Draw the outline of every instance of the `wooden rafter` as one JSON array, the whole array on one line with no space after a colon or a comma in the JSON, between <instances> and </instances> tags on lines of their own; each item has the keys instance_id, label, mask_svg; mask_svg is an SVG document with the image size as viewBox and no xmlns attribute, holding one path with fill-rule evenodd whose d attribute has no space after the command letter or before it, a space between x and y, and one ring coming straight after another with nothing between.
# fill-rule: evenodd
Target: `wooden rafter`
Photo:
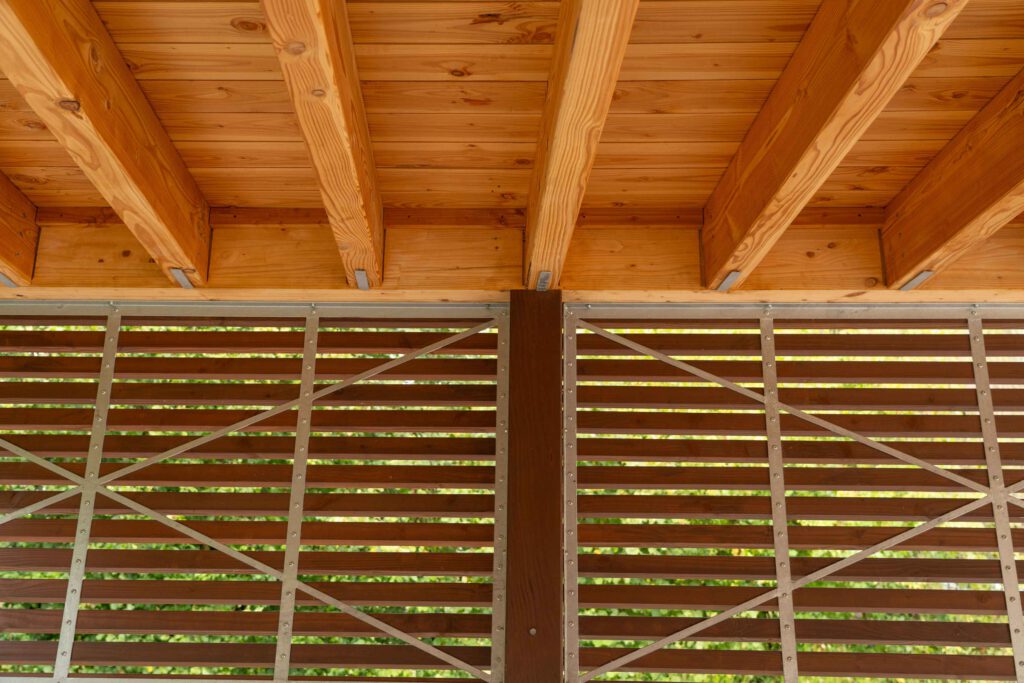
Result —
<instances>
[{"instance_id":1,"label":"wooden rafter","mask_svg":"<svg viewBox=\"0 0 1024 683\"><path fill-rule=\"evenodd\" d=\"M713 288L737 286L749 275L882 110L964 6L967 0L825 0L706 205L702 242L706 285Z\"/></svg>"},{"instance_id":2,"label":"wooden rafter","mask_svg":"<svg viewBox=\"0 0 1024 683\"><path fill-rule=\"evenodd\" d=\"M345 3L328 0L262 0L270 30L295 110L315 168L321 194L341 254L349 284L355 287L359 282L356 272L363 270L369 285L380 285L383 275L383 251L384 233L381 201L376 182L376 174Z\"/></svg>"},{"instance_id":3,"label":"wooden rafter","mask_svg":"<svg viewBox=\"0 0 1024 683\"><path fill-rule=\"evenodd\" d=\"M31 280L39 235L39 228L36 222L36 206L4 175L0 173L0 273L14 284L20 286L28 285Z\"/></svg>"},{"instance_id":4,"label":"wooden rafter","mask_svg":"<svg viewBox=\"0 0 1024 683\"><path fill-rule=\"evenodd\" d=\"M0 68L154 259L166 270L179 267L196 286L205 283L210 239L207 203L89 0L5 0L0 3Z\"/></svg>"},{"instance_id":5,"label":"wooden rafter","mask_svg":"<svg viewBox=\"0 0 1024 683\"><path fill-rule=\"evenodd\" d=\"M904 286L922 273L939 271L985 240L1024 211L1024 74L1024 69L1008 83L889 205L882 233L882 243L887 285L897 288Z\"/></svg>"},{"instance_id":6,"label":"wooden rafter","mask_svg":"<svg viewBox=\"0 0 1024 683\"><path fill-rule=\"evenodd\" d=\"M594 161L639 2L635 0L568 0L561 5L559 27L538 147L536 167L532 176L528 205L525 283L529 288L537 288L542 272L553 287L558 283Z\"/></svg>"}]
</instances>

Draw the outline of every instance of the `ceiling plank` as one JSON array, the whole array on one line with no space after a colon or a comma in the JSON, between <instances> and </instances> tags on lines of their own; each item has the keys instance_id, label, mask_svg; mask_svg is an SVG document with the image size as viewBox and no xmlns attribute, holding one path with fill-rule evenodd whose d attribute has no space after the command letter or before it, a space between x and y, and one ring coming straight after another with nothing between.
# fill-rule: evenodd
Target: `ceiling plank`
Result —
<instances>
[{"instance_id":1,"label":"ceiling plank","mask_svg":"<svg viewBox=\"0 0 1024 683\"><path fill-rule=\"evenodd\" d=\"M709 288L736 287L750 274L883 109L964 6L967 0L825 0L786 68L707 203L702 238L705 280Z\"/></svg>"},{"instance_id":2,"label":"ceiling plank","mask_svg":"<svg viewBox=\"0 0 1024 683\"><path fill-rule=\"evenodd\" d=\"M558 284L622 64L639 0L566 0L561 6L555 49L528 203L526 255L524 281L529 288L537 288L543 272L551 287Z\"/></svg>"},{"instance_id":3,"label":"ceiling plank","mask_svg":"<svg viewBox=\"0 0 1024 683\"><path fill-rule=\"evenodd\" d=\"M370 287L382 283L384 234L382 209L366 118L345 4L328 0L263 0L269 29L316 173L321 194L343 261L347 280L352 287L357 285L357 271L364 271Z\"/></svg>"},{"instance_id":4,"label":"ceiling plank","mask_svg":"<svg viewBox=\"0 0 1024 683\"><path fill-rule=\"evenodd\" d=\"M1023 69L965 126L888 206L882 241L887 284L894 288L904 287L921 273L942 270L1024 212L1024 73Z\"/></svg>"},{"instance_id":5,"label":"ceiling plank","mask_svg":"<svg viewBox=\"0 0 1024 683\"><path fill-rule=\"evenodd\" d=\"M204 284L208 266L210 234L207 203L92 6L88 0L6 0L0 3L0 68L115 211L165 272L180 267L195 286Z\"/></svg>"},{"instance_id":6,"label":"ceiling plank","mask_svg":"<svg viewBox=\"0 0 1024 683\"><path fill-rule=\"evenodd\" d=\"M36 222L36 206L4 175L0 173L0 274L16 286L26 286L31 282L39 234L39 228Z\"/></svg>"}]
</instances>

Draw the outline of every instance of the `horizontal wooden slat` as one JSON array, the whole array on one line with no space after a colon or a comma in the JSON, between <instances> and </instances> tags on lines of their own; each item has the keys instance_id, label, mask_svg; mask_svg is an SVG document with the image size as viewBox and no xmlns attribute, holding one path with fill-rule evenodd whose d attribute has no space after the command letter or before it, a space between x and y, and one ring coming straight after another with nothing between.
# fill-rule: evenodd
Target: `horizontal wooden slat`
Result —
<instances>
[{"instance_id":1,"label":"horizontal wooden slat","mask_svg":"<svg viewBox=\"0 0 1024 683\"><path fill-rule=\"evenodd\" d=\"M298 358L181 358L126 357L118 359L115 374L118 378L271 379L278 378L297 379L301 362ZM380 378L397 379L451 379L474 380L493 379L495 372L495 361L480 359L453 360L437 359L416 359L380 374ZM91 377L98 372L99 358L65 356L61 357L0 356L0 377ZM329 358L317 360L317 378L322 380L333 379L337 380L381 366L388 359L340 359Z\"/></svg>"},{"instance_id":2,"label":"horizontal wooden slat","mask_svg":"<svg viewBox=\"0 0 1024 683\"><path fill-rule=\"evenodd\" d=\"M1005 614L1005 593L996 590L803 588L794 595L795 605L802 611L994 615ZM83 582L82 599L84 604L110 603L145 604L230 604L271 605L279 603L280 587L272 582L220 581L103 580L87 579ZM580 603L583 608L656 608L718 610L730 608L765 592L761 587L590 585L580 585ZM491 585L482 583L381 583L331 581L311 585L341 600L358 605L481 606L490 604ZM51 579L0 579L0 586L9 602L61 603L66 595L66 581ZM320 604L300 591L296 596L299 605ZM765 601L765 609L776 607L775 601Z\"/></svg>"},{"instance_id":3,"label":"horizontal wooden slat","mask_svg":"<svg viewBox=\"0 0 1024 683\"><path fill-rule=\"evenodd\" d=\"M315 431L330 432L364 432L368 431L403 432L484 433L495 430L495 415L492 411L446 410L341 410L313 410L311 423ZM208 410L183 408L172 410L130 409L111 409L108 414L108 429L115 431L141 431L158 430L211 431L234 424L252 415L253 410ZM91 409L22 408L0 409L0 428L15 429L88 429L94 418ZM284 412L263 420L242 431L290 431L296 427L295 412Z\"/></svg>"},{"instance_id":4,"label":"horizontal wooden slat","mask_svg":"<svg viewBox=\"0 0 1024 683\"><path fill-rule=\"evenodd\" d=\"M883 678L890 677L959 680L1015 680L1014 661L1009 656L884 654L803 652L800 657L800 674L860 679ZM626 665L623 670L686 673L712 672L736 675L782 675L782 656L780 652L758 652L731 650L699 650L672 648L658 651ZM583 649L580 654L581 664L586 667L598 666L630 652L629 648L603 648L599 649Z\"/></svg>"},{"instance_id":5,"label":"horizontal wooden slat","mask_svg":"<svg viewBox=\"0 0 1024 683\"><path fill-rule=\"evenodd\" d=\"M305 516L413 516L436 517L491 517L493 513L493 496L480 494L378 494L308 493L304 500ZM141 492L125 494L136 502L169 514L260 516L287 515L288 493L202 493L177 491L172 493L154 492ZM44 492L20 491L0 491L0 509L13 510L46 497ZM95 509L98 514L126 513L127 507L101 496L95 503ZM78 508L77 500L67 500L46 508L47 513L75 513Z\"/></svg>"},{"instance_id":6,"label":"horizontal wooden slat","mask_svg":"<svg viewBox=\"0 0 1024 683\"><path fill-rule=\"evenodd\" d=\"M715 555L676 555L583 553L578 558L581 576L638 579L661 579L705 581L717 580L768 581L775 579L774 557L742 557ZM900 583L964 583L997 584L1001 581L1001 569L998 560L929 559L911 558L868 558L835 572L828 580L833 582ZM835 558L792 557L791 562L793 576L800 577L819 570L835 562Z\"/></svg>"},{"instance_id":7,"label":"horizontal wooden slat","mask_svg":"<svg viewBox=\"0 0 1024 683\"><path fill-rule=\"evenodd\" d=\"M880 677L895 673L901 677L922 678L1009 680L1014 678L1013 662L1009 657L962 655L957 656L847 653L804 653L801 671L811 675ZM122 643L83 642L76 645L73 663L81 665L116 664L142 666L178 665L246 667L271 665L275 652L274 644L246 644L134 643L127 649ZM690 650L669 649L656 652L626 666L624 670L684 673L715 672L737 674L760 674L764 672L781 672L781 654L769 652ZM376 645L297 645L292 646L291 666L296 667L334 667L339 660L353 667L450 668L430 655L408 646ZM56 653L57 642L0 643L0 663L49 663ZM477 666L485 666L490 662L487 647L444 646L445 651ZM628 652L625 648L583 649L581 659L585 666L596 666Z\"/></svg>"},{"instance_id":8,"label":"horizontal wooden slat","mask_svg":"<svg viewBox=\"0 0 1024 683\"><path fill-rule=\"evenodd\" d=\"M305 575L328 576L450 576L459 577L490 576L493 568L493 556L483 552L389 552L376 550L371 552L347 552L311 551L301 552L299 556L299 573ZM191 550L112 550L96 549L89 552L89 571L100 573L130 572L134 573L186 575L190 574L251 575L256 572L250 567L219 551ZM71 551L60 549L20 549L0 550L0 566L9 571L64 571L71 563ZM284 553L272 551L247 551L248 556L278 569L283 569ZM950 576L962 576L950 570ZM975 574L983 574L982 570L975 570Z\"/></svg>"},{"instance_id":9,"label":"horizontal wooden slat","mask_svg":"<svg viewBox=\"0 0 1024 683\"><path fill-rule=\"evenodd\" d=\"M224 604L277 605L281 596L280 585L273 582L205 580L200 582L156 580L108 580L86 579L81 587L83 604L116 603L137 604ZM354 605L397 606L458 606L481 607L491 605L491 585L484 583L387 583L330 581L311 583L314 587L336 598ZM0 579L0 587L9 602L62 602L66 595L66 582L62 580L32 579ZM296 595L296 604L304 606L323 604L300 591ZM985 602L980 596L971 602Z\"/></svg>"},{"instance_id":10,"label":"horizontal wooden slat","mask_svg":"<svg viewBox=\"0 0 1024 683\"><path fill-rule=\"evenodd\" d=\"M783 356L921 356L970 357L970 343L964 327L964 334L898 333L779 333L776 351ZM302 344L302 331L137 331L129 329L119 334L120 353L207 352L300 353ZM760 338L755 334L717 334L712 332L680 334L652 332L641 334L623 334L626 338L671 355L736 355L759 356ZM317 339L320 353L405 353L437 342L462 329L457 327L450 332L322 331ZM97 352L102 349L103 333L48 330L5 330L0 333L0 344L6 353L25 352ZM1017 334L990 334L985 338L988 356L1018 356L1024 353L1024 340ZM495 354L497 335L482 333L446 346L444 353ZM599 335L580 335L579 353L632 354L630 350Z\"/></svg>"},{"instance_id":11,"label":"horizontal wooden slat","mask_svg":"<svg viewBox=\"0 0 1024 683\"><path fill-rule=\"evenodd\" d=\"M645 440L626 438L583 438L578 442L581 460L723 463L764 463L764 443L759 441L671 440ZM408 460L490 460L494 453L493 439L483 438L399 437L335 437L319 436L311 441L310 452L318 457L347 459L362 458ZM785 457L792 462L836 464L896 464L891 456L855 442L787 440ZM209 459L232 458L242 455L251 460L290 457L294 448L291 437L269 436L227 436L189 451L190 457ZM978 442L900 442L897 448L936 464L984 465L984 454ZM15 443L43 455L79 457L88 448L88 436L51 434L13 434L6 437ZM157 454L184 442L184 437L109 435L105 441L105 452L112 457L140 457ZM1011 442L1001 445L1004 464L1016 466L1024 465L1024 444Z\"/></svg>"},{"instance_id":12,"label":"horizontal wooden slat","mask_svg":"<svg viewBox=\"0 0 1024 683\"><path fill-rule=\"evenodd\" d=\"M114 405L257 405L272 406L298 398L298 386L286 384L184 383L119 383L113 385L111 396ZM388 405L476 406L494 405L496 391L494 385L476 384L452 385L430 384L361 384L357 383L318 400L318 406L345 405L379 406ZM95 400L96 390L94 384L82 382L16 382L0 382L0 402L21 403L91 404ZM1017 399L1008 394L1004 399L1011 403Z\"/></svg>"},{"instance_id":13,"label":"horizontal wooden slat","mask_svg":"<svg viewBox=\"0 0 1024 683\"><path fill-rule=\"evenodd\" d=\"M255 668L272 666L276 648L275 644L245 643L214 643L208 644L135 642L126 648L124 643L102 642L76 642L72 665L171 666L219 666ZM380 667L408 669L452 668L431 655L410 646L378 645L315 645L293 644L291 651L291 667L336 667L339 661L354 669ZM57 642L0 642L0 663L39 663L52 661L56 653ZM444 650L461 659L477 666L486 666L489 662L488 648L445 645Z\"/></svg>"},{"instance_id":14,"label":"horizontal wooden slat","mask_svg":"<svg viewBox=\"0 0 1024 683\"><path fill-rule=\"evenodd\" d=\"M491 524L454 523L310 522L303 523L302 543L306 545L368 545L485 547L492 543L493 533ZM287 524L283 522L259 521L233 521L215 522L190 519L187 524L190 528L229 544L263 543L284 546ZM93 522L90 538L93 542L168 543L191 541L160 522L145 520L101 519ZM76 521L66 519L23 519L6 523L0 530L0 538L6 541L59 542L74 538Z\"/></svg>"},{"instance_id":15,"label":"horizontal wooden slat","mask_svg":"<svg viewBox=\"0 0 1024 683\"><path fill-rule=\"evenodd\" d=\"M401 437L321 437L311 441L310 453L321 458L355 459L359 458L409 460L494 460L494 439L483 438ZM291 436L227 436L189 450L189 456L196 458L235 458L241 455L253 460L292 457L295 442ZM109 435L105 438L104 451L108 457L143 457L160 453L183 443L183 437ZM7 435L10 440L40 455L75 457L87 451L89 437L85 435L36 434L32 435Z\"/></svg>"},{"instance_id":16,"label":"horizontal wooden slat","mask_svg":"<svg viewBox=\"0 0 1024 683\"><path fill-rule=\"evenodd\" d=\"M660 519L770 519L769 499L761 496L634 495L585 495L578 498L578 511L581 518ZM493 511L493 497L481 494L377 494L311 493L306 495L304 508L308 515L465 517L490 517ZM841 498L841 506L832 496L812 497L796 496L787 500L787 515L792 520L822 520L925 521L941 515L963 504L959 498ZM205 515L264 516L286 514L288 495L283 493L178 492L141 492L125 494L140 503L169 514ZM46 498L50 494L23 490L0 492L0 510L14 510ZM46 514L72 514L78 510L78 500L69 499L47 507ZM102 497L95 505L98 514L125 513L126 507ZM984 508L964 515L963 520L992 521L991 511ZM1024 510L1015 506L1008 512L1013 517L1024 517Z\"/></svg>"},{"instance_id":17,"label":"horizontal wooden slat","mask_svg":"<svg viewBox=\"0 0 1024 683\"><path fill-rule=\"evenodd\" d=\"M627 411L588 411L580 411L577 423L581 434L654 434L756 436L763 434L764 420L763 415L752 413L730 413ZM963 438L980 436L981 420L973 415L874 414L825 414L824 418L836 425L869 437ZM780 420L783 436L822 436L827 434L823 429L795 416L783 415ZM1024 435L1024 421L1017 416L1001 416L998 420L1001 435L1010 438ZM4 423L4 412L0 410L0 424ZM458 429L458 423L452 420L453 429Z\"/></svg>"},{"instance_id":18,"label":"horizontal wooden slat","mask_svg":"<svg viewBox=\"0 0 1024 683\"><path fill-rule=\"evenodd\" d=\"M780 382L851 382L859 384L884 383L969 384L974 381L970 362L951 362L839 361L780 361L778 365ZM235 358L127 357L119 359L114 372L117 378L208 379L297 379L299 360L283 358ZM582 359L578 366L581 381L665 381L672 380L695 381L692 375L656 360L612 360ZM493 379L496 365L492 359L427 359L411 360L378 376L390 379L437 379L474 380ZM0 377L92 377L98 372L99 358L92 357L51 356L0 356ZM760 363L753 361L700 360L694 364L704 371L735 381L760 381ZM318 361L318 379L340 379L382 365L381 359L343 359L329 358ZM1024 363L995 361L989 364L993 384L1024 384Z\"/></svg>"},{"instance_id":19,"label":"horizontal wooden slat","mask_svg":"<svg viewBox=\"0 0 1024 683\"><path fill-rule=\"evenodd\" d=\"M765 464L765 443L760 441L732 440L682 440L615 438L584 438L579 441L578 448L580 460L614 461L689 462L712 463L720 462L733 463L739 462ZM804 464L815 463L838 464L897 464L893 457L857 442L786 440L785 444L787 461ZM902 441L892 445L910 454L936 464L980 465L984 463L984 455L980 443L964 442L924 442ZM1024 462L1024 445L1010 442L1001 446L1004 464L1018 466Z\"/></svg>"},{"instance_id":20,"label":"horizontal wooden slat","mask_svg":"<svg viewBox=\"0 0 1024 683\"><path fill-rule=\"evenodd\" d=\"M768 484L767 470L762 467L640 467L593 466L581 468L579 478L581 488L764 490ZM309 487L389 487L402 488L487 487L493 482L493 468L480 466L442 466L312 465L308 477ZM797 468L787 475L787 488L794 490L940 491L963 490L958 484L928 471L912 468L857 468L829 467L825 468ZM236 487L265 486L286 486L290 479L290 468L286 465L160 464L144 468L118 480L122 485L165 486L224 486L225 481ZM50 485L65 481L58 475L29 463L1 462L0 467L4 480L23 484ZM953 469L959 475L983 484L987 480L983 469ZM1008 485L1024 479L1024 470L1008 470L1005 478ZM67 463L66 468L79 474L83 471L80 463ZM113 472L123 466L108 463L101 473Z\"/></svg>"},{"instance_id":21,"label":"horizontal wooden slat","mask_svg":"<svg viewBox=\"0 0 1024 683\"><path fill-rule=\"evenodd\" d=\"M307 522L303 524L302 544L307 545L371 545L404 546L484 547L492 544L493 532L491 524L401 522ZM772 548L773 539L770 526L720 525L581 524L578 535L580 546L611 547L712 548ZM861 549L881 542L901 531L898 527L797 527L789 530L789 546L799 549ZM284 522L217 521L189 520L188 526L223 543L284 545L286 526ZM90 538L95 542L122 543L173 543L186 540L181 534L156 521L142 520L100 519L93 522ZM901 550L953 551L957 550L990 551L996 548L996 535L994 529L938 528L922 533L896 547ZM75 534L76 520L34 518L13 520L0 527L0 539L9 542L32 542L59 543L72 541ZM1024 542L1024 529L1014 532L1015 542Z\"/></svg>"},{"instance_id":22,"label":"horizontal wooden slat","mask_svg":"<svg viewBox=\"0 0 1024 683\"><path fill-rule=\"evenodd\" d=\"M768 486L767 468L740 467L724 468L690 467L636 467L592 466L579 469L579 480L581 488L695 489L746 490L765 490ZM860 490L889 491L902 490L935 491L963 490L961 486L945 478L924 470L909 468L832 468L795 468L787 473L786 484L788 490ZM985 483L988 479L981 470L951 470L978 483ZM1012 470L1006 472L1006 483L1024 480L1024 472Z\"/></svg>"},{"instance_id":23,"label":"horizontal wooden slat","mask_svg":"<svg viewBox=\"0 0 1024 683\"><path fill-rule=\"evenodd\" d=\"M1009 645L1008 629L1000 624L944 623L940 622L817 619L795 621L802 640L809 642L966 645L981 647L1005 647ZM78 617L77 628L79 633L262 635L276 635L278 615L274 612L246 612L243 619L233 612L209 611L165 611L153 614L138 610L86 610ZM653 638L691 626L697 619L665 617L581 617L580 634L586 638L627 639ZM384 615L386 622L416 636L484 637L490 634L490 618L483 615L426 613ZM700 641L774 642L779 638L778 623L770 619L745 619L735 618L696 633L693 639ZM297 635L363 636L377 633L373 628L345 614L301 612L295 615L293 630ZM0 632L21 633L55 633L59 631L61 612L56 610L10 610L0 610Z\"/></svg>"},{"instance_id":24,"label":"horizontal wooden slat","mask_svg":"<svg viewBox=\"0 0 1024 683\"><path fill-rule=\"evenodd\" d=\"M763 418L755 413L651 412L653 411L581 411L578 421L580 434L637 434L759 436L763 430ZM394 410L327 409L313 411L311 423L315 432L407 432L459 434L492 432L495 427L495 413L484 410L414 410L401 408ZM980 436L980 419L972 415L928 415L912 414L826 414L826 419L839 426L872 437L962 438ZM250 410L177 408L172 410L122 408L109 410L108 429L115 431L210 431L232 425L255 414ZM0 408L0 427L12 430L86 430L94 419L92 410L85 408ZM285 411L237 431L245 432L291 431L295 426L295 414ZM783 436L819 436L824 433L821 428L795 416L784 415L781 424ZM1024 437L1024 416L1004 415L998 418L1000 433L1005 438Z\"/></svg>"},{"instance_id":25,"label":"horizontal wooden slat","mask_svg":"<svg viewBox=\"0 0 1024 683\"><path fill-rule=\"evenodd\" d=\"M581 576L639 579L743 580L748 581L775 579L774 560L769 557L744 557L713 555L639 555L584 553L578 559ZM307 551L299 553L300 574L322 576L492 576L493 556L483 552L378 552ZM838 582L997 583L1002 580L998 560L891 558L869 558L834 573L830 580ZM185 575L195 574L250 575L256 573L253 569L220 552L203 550L112 550L96 549L89 554L89 571L97 573L135 573ZM65 571L70 564L72 551L65 549L20 549L0 551L0 569L13 572L36 571ZM792 559L794 575L805 575L829 565L834 558L797 558ZM284 553L271 551L248 551L251 557L279 569L282 565Z\"/></svg>"},{"instance_id":26,"label":"horizontal wooden slat","mask_svg":"<svg viewBox=\"0 0 1024 683\"><path fill-rule=\"evenodd\" d=\"M480 466L445 466L309 465L306 484L310 487L362 488L373 487L401 488L488 487L493 483L493 468ZM146 467L118 480L119 484L174 486L222 486L226 483L239 487L289 486L291 479L291 465L262 465L172 464L160 463ZM63 481L59 476L34 464L2 462L0 468L4 481L38 484L50 484ZM124 465L107 462L101 470L101 476L121 469ZM81 463L65 463L65 468L80 475L84 470Z\"/></svg>"}]
</instances>

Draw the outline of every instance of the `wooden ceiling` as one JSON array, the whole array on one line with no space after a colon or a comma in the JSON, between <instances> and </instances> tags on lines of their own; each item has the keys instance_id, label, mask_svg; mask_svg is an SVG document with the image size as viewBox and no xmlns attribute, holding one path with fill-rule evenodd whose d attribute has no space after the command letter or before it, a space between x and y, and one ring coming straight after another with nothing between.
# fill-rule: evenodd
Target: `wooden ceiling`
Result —
<instances>
[{"instance_id":1,"label":"wooden ceiling","mask_svg":"<svg viewBox=\"0 0 1024 683\"><path fill-rule=\"evenodd\" d=\"M602 0L507 2L488 0L0 0L0 272L13 283L0 296L30 298L501 299L514 287L562 287L568 300L885 300L1024 300L1024 4L1017 0Z\"/></svg>"}]
</instances>

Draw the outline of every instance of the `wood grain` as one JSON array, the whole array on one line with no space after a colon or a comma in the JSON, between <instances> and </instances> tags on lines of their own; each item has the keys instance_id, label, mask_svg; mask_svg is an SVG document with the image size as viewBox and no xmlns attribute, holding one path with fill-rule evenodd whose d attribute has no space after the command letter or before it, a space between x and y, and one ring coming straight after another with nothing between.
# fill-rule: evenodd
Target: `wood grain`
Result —
<instances>
[{"instance_id":1,"label":"wood grain","mask_svg":"<svg viewBox=\"0 0 1024 683\"><path fill-rule=\"evenodd\" d=\"M848 151L868 128L966 3L934 3L930 0L918 0L850 3L846 0L826 0L719 184L707 203L702 241L706 283L716 289L731 272L739 271L739 285L756 267Z\"/></svg>"},{"instance_id":2,"label":"wood grain","mask_svg":"<svg viewBox=\"0 0 1024 683\"><path fill-rule=\"evenodd\" d=\"M563 620L563 563L562 368L562 308L560 291L536 292L517 290L512 293L510 312L508 461L507 584L505 680L511 683L560 680L561 674L564 631Z\"/></svg>"},{"instance_id":3,"label":"wood grain","mask_svg":"<svg viewBox=\"0 0 1024 683\"><path fill-rule=\"evenodd\" d=\"M206 202L89 2L23 1L0 5L0 66L92 182L163 269L181 268L195 284L204 284L208 267L209 233Z\"/></svg>"},{"instance_id":4,"label":"wood grain","mask_svg":"<svg viewBox=\"0 0 1024 683\"><path fill-rule=\"evenodd\" d=\"M887 284L897 289L924 270L939 271L994 234L1024 210L1024 73L1023 69L933 160L889 205L882 238Z\"/></svg>"},{"instance_id":5,"label":"wood grain","mask_svg":"<svg viewBox=\"0 0 1024 683\"><path fill-rule=\"evenodd\" d=\"M549 273L549 286L558 286L567 252L588 184L637 9L639 1L582 2L571 0L561 4L558 34L549 82L542 126L537 144L537 159L530 185L523 280L527 288L536 289L541 273Z\"/></svg>"},{"instance_id":6,"label":"wood grain","mask_svg":"<svg viewBox=\"0 0 1024 683\"><path fill-rule=\"evenodd\" d=\"M33 271L39 232L39 228L36 222L36 206L4 175L0 173L0 272L16 285L23 286L30 283Z\"/></svg>"},{"instance_id":7,"label":"wood grain","mask_svg":"<svg viewBox=\"0 0 1024 683\"><path fill-rule=\"evenodd\" d=\"M308 0L298 3L287 0L262 0L273 40L314 168L323 204L327 211L350 286L357 286L357 271L363 271L370 286L379 286L383 275L384 230L381 201L351 35L345 6L328 0Z\"/></svg>"}]
</instances>

